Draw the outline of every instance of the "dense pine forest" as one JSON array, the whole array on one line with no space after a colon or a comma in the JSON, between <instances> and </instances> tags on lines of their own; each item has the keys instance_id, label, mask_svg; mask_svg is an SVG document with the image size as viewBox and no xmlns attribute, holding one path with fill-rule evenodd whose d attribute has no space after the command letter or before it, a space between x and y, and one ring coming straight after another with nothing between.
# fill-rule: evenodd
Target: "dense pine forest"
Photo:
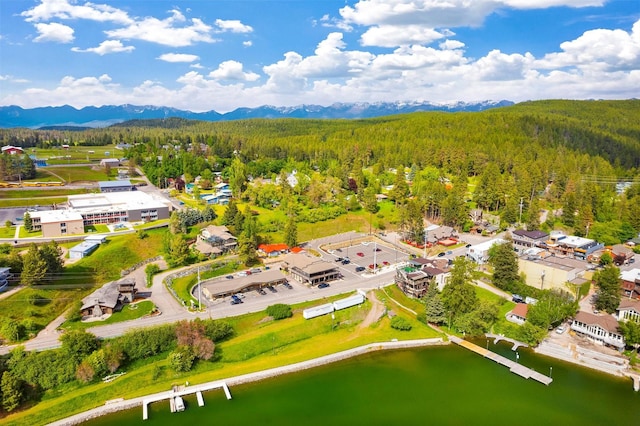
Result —
<instances>
[{"instance_id":1,"label":"dense pine forest","mask_svg":"<svg viewBox=\"0 0 640 426\"><path fill-rule=\"evenodd\" d=\"M359 120L262 119L211 123L178 119L132 121L106 128L74 132L49 130L7 129L0 131L0 144L46 147L60 145L63 140L72 145L132 144L126 155L134 164L142 166L151 181L160 184L167 179L186 174L191 178L204 174L209 181L213 172L220 172L229 180L236 196L256 201L261 198L255 190L247 191L247 180L254 178L275 178L295 170L306 178L294 190L310 208L316 208L339 202L341 194L356 194L362 206L385 187L395 186L389 195L396 203L452 225L463 227L468 218L468 208L477 207L500 214L506 223L529 219L529 228L540 227L530 209L540 210L542 205L562 211L562 222L579 234L585 234L594 222L609 223L617 229L625 225L624 237L640 230L640 201L636 185L625 196L617 197L615 183L623 181L638 181L640 162L640 100L612 101L553 101L528 102L482 112L464 113L427 112ZM285 192L271 191L268 202L280 201ZM399 179L396 170L405 170L405 179Z\"/></svg>"}]
</instances>

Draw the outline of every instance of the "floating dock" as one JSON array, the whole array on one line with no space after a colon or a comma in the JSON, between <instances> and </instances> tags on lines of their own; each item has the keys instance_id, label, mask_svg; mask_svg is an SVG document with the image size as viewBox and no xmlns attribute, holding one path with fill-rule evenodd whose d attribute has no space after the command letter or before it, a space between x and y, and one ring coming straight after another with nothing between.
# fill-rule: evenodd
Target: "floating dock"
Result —
<instances>
[{"instance_id":1,"label":"floating dock","mask_svg":"<svg viewBox=\"0 0 640 426\"><path fill-rule=\"evenodd\" d=\"M531 378L548 386L553 380L552 378L535 371L518 363L508 359L498 354L455 336L448 336L450 341L492 360L499 364L509 367L511 372L527 379Z\"/></svg>"},{"instance_id":2,"label":"floating dock","mask_svg":"<svg viewBox=\"0 0 640 426\"><path fill-rule=\"evenodd\" d=\"M222 388L228 401L232 398L229 388L225 382L218 382L207 385L197 386L192 386L179 391L170 391L148 398L144 399L142 404L143 408L143 420L148 420L148 404L169 399L171 413L184 410L184 403L180 404L179 402L182 402L182 396L196 393L199 406L204 406L204 399L202 393L210 390Z\"/></svg>"}]
</instances>

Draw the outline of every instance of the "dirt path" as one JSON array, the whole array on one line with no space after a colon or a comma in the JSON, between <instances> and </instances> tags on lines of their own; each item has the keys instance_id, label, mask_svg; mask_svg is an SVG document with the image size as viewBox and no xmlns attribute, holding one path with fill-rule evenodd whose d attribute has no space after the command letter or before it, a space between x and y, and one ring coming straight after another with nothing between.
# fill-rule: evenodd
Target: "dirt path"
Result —
<instances>
[{"instance_id":1,"label":"dirt path","mask_svg":"<svg viewBox=\"0 0 640 426\"><path fill-rule=\"evenodd\" d=\"M378 321L384 314L386 309L383 303L379 301L376 296L374 291L368 291L367 296L368 300L372 303L372 307L363 321L359 324L358 328L361 329L368 327L372 324Z\"/></svg>"}]
</instances>

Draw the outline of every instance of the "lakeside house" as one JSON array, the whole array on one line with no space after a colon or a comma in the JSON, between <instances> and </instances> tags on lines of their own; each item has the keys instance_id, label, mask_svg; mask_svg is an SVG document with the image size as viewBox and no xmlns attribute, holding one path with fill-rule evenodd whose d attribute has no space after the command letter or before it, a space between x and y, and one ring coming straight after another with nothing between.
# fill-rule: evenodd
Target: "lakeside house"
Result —
<instances>
[{"instance_id":1,"label":"lakeside house","mask_svg":"<svg viewBox=\"0 0 640 426\"><path fill-rule=\"evenodd\" d=\"M624 338L618 330L618 321L611 315L596 315L582 311L578 311L571 325L571 330L575 331L576 333L585 337L596 343L603 345L610 346L620 351L624 350L625 344Z\"/></svg>"},{"instance_id":2,"label":"lakeside house","mask_svg":"<svg viewBox=\"0 0 640 426\"><path fill-rule=\"evenodd\" d=\"M421 298L425 295L430 285L436 285L440 291L441 291L450 275L448 271L438 267L433 261L422 258L417 258L409 261L407 265L401 267L396 269L395 283L402 292L411 297Z\"/></svg>"},{"instance_id":3,"label":"lakeside house","mask_svg":"<svg viewBox=\"0 0 640 426\"><path fill-rule=\"evenodd\" d=\"M517 303L515 307L506 315L506 319L511 322L516 323L522 325L527 320L528 308L528 303Z\"/></svg>"},{"instance_id":4,"label":"lakeside house","mask_svg":"<svg viewBox=\"0 0 640 426\"><path fill-rule=\"evenodd\" d=\"M618 308L615 315L616 319L620 322L625 321L629 321L640 322L640 300L632 299L622 299Z\"/></svg>"}]
</instances>

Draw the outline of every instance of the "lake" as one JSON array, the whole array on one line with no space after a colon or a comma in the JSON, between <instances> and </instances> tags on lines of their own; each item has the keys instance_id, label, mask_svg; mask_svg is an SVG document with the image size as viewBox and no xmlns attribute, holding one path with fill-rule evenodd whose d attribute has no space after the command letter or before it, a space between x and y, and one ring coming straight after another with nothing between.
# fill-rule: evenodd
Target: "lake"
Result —
<instances>
[{"instance_id":1,"label":"lake","mask_svg":"<svg viewBox=\"0 0 640 426\"><path fill-rule=\"evenodd\" d=\"M638 424L639 393L633 391L631 379L618 378L542 356L521 348L519 362L549 376L550 371L554 381L548 386L516 376L506 368L456 345L372 353L345 361L294 374L231 388L233 399L228 401L221 389L204 393L205 407L198 407L195 395L186 398L187 409L180 413L170 413L168 401L152 404L149 411L149 420L142 421L142 407L91 420L86 425L126 425L143 424L148 426L177 424L260 425L390 425L394 424L415 425L433 424L474 425L627 425ZM507 343L490 345L490 349L514 360L515 356ZM486 345L484 338L479 344Z\"/></svg>"}]
</instances>

